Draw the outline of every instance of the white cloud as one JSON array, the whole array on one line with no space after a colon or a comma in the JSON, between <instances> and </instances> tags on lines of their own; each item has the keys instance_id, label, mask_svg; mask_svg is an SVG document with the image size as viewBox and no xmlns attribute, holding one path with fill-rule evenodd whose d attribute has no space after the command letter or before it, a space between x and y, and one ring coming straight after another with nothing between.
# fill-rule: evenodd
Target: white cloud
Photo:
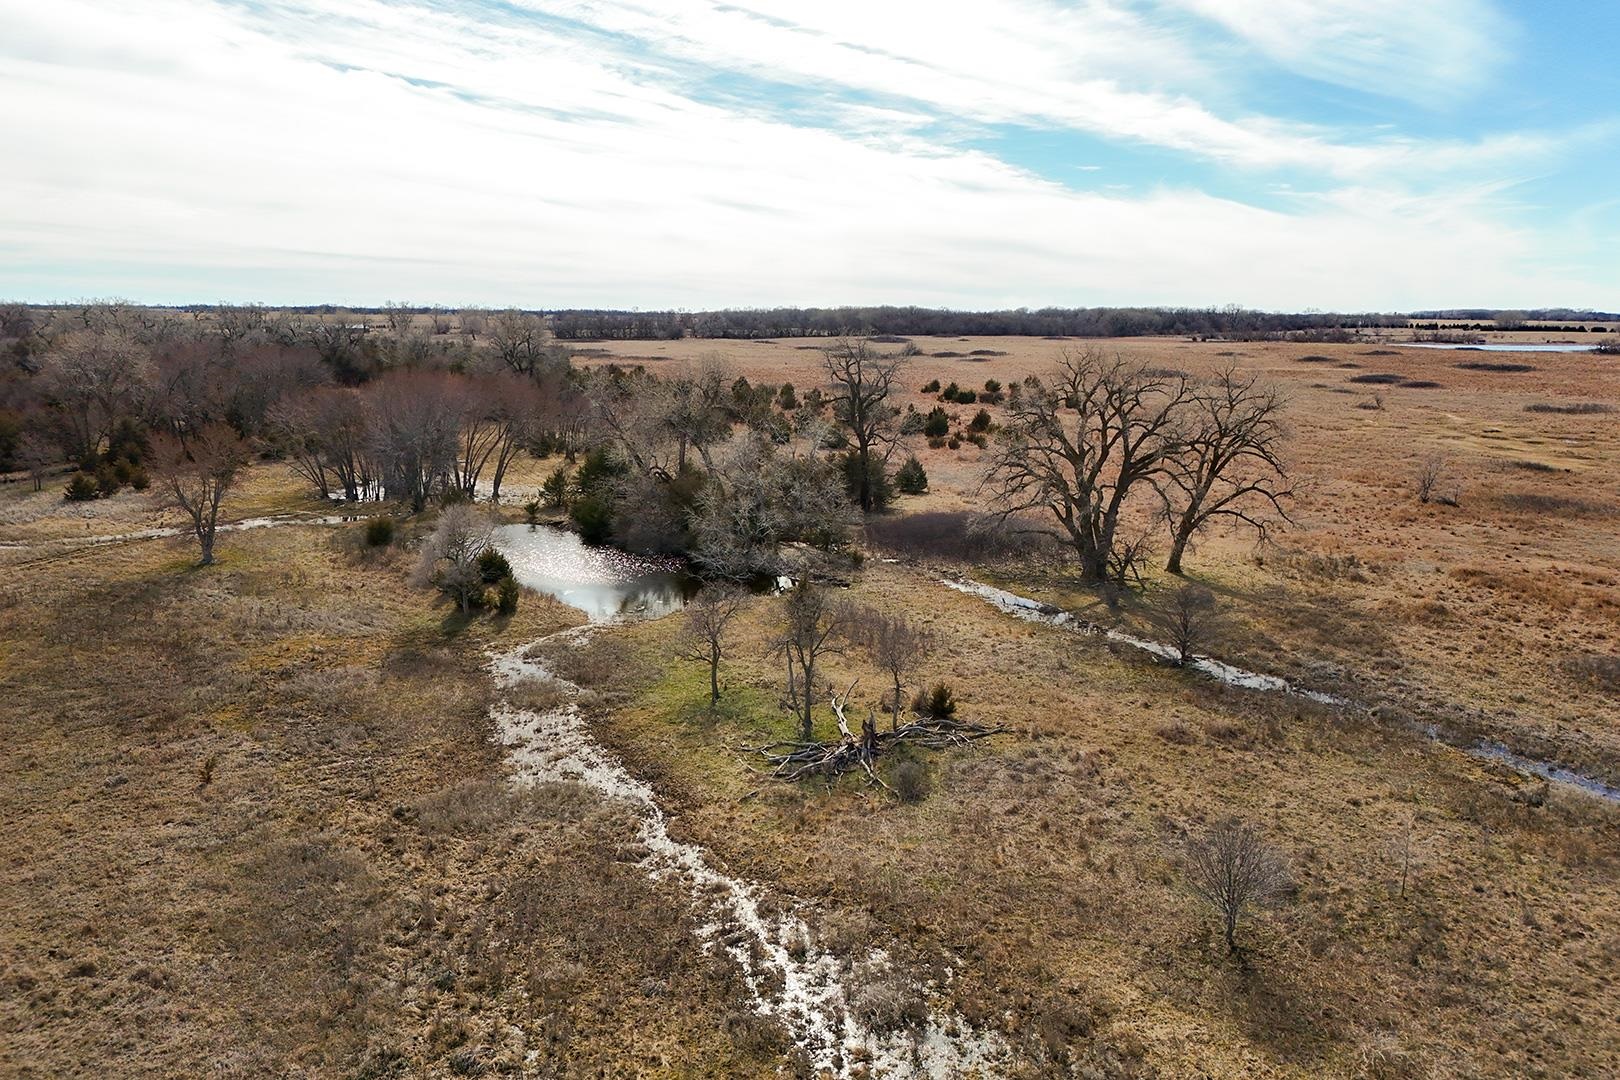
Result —
<instances>
[{"instance_id":1,"label":"white cloud","mask_svg":"<svg viewBox=\"0 0 1620 1080\"><path fill-rule=\"evenodd\" d=\"M1252 0L1172 0L1178 5L1218 22L1270 58L1308 77L1373 93L1441 104L1484 83L1506 55L1504 45L1512 35L1511 24L1486 0Z\"/></svg>"},{"instance_id":2,"label":"white cloud","mask_svg":"<svg viewBox=\"0 0 1620 1080\"><path fill-rule=\"evenodd\" d=\"M230 8L197 0L57 0L48 6L0 0L9 35L0 45L0 99L29 105L0 112L0 141L20 151L0 174L0 292L36 297L121 293L138 299L380 302L385 299L542 305L703 306L788 303L907 302L950 305L1245 302L1276 307L1384 308L1424 303L1526 303L1528 294L1593 303L1594 284L1539 273L1534 236L1500 225L1486 193L1400 195L1372 185L1301 197L1288 213L1176 187L1134 196L1074 191L979 153L925 140L913 109L873 104L850 129L787 123L759 110L683 97L665 59L589 48L578 34L511 20L494 25L436 8L347 0L277 8ZM1412 143L1414 157L1441 152Z\"/></svg>"}]
</instances>

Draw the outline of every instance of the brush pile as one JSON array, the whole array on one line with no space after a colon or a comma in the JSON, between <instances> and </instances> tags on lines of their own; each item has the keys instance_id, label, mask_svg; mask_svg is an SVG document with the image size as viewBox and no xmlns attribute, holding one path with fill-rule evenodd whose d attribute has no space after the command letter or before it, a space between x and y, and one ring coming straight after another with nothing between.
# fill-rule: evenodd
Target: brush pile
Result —
<instances>
[{"instance_id":1,"label":"brush pile","mask_svg":"<svg viewBox=\"0 0 1620 1080\"><path fill-rule=\"evenodd\" d=\"M870 709L858 733L851 729L844 710L854 686L853 682L843 695L831 694L830 702L838 723L840 738L829 741L780 741L750 750L765 758L772 770L767 774L774 779L792 782L818 776L831 780L857 770L865 773L868 783L892 791L876 772L873 762L887 750L904 743L931 749L945 749L961 746L1004 731L1002 726L992 727L938 715L921 716L888 732L878 730L875 712Z\"/></svg>"}]
</instances>

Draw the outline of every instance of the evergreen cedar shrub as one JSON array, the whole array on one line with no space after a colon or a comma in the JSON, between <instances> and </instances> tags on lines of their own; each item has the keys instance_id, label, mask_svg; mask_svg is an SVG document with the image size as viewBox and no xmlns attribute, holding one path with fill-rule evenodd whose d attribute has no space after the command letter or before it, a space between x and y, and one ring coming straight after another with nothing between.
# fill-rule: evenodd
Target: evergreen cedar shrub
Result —
<instances>
[{"instance_id":1,"label":"evergreen cedar shrub","mask_svg":"<svg viewBox=\"0 0 1620 1080\"><path fill-rule=\"evenodd\" d=\"M544 501L547 505L558 508L564 508L568 505L569 485L569 477L567 467L560 464L543 482L540 489L540 497L535 502ZM531 515L531 519L536 515Z\"/></svg>"},{"instance_id":2,"label":"evergreen cedar shrub","mask_svg":"<svg viewBox=\"0 0 1620 1080\"><path fill-rule=\"evenodd\" d=\"M969 424L969 430L975 432L984 432L989 430L992 419L987 410L981 408L977 412Z\"/></svg>"},{"instance_id":3,"label":"evergreen cedar shrub","mask_svg":"<svg viewBox=\"0 0 1620 1080\"><path fill-rule=\"evenodd\" d=\"M923 428L923 434L931 439L945 436L949 430L950 420L949 416L943 409L936 406L930 411L925 420Z\"/></svg>"},{"instance_id":4,"label":"evergreen cedar shrub","mask_svg":"<svg viewBox=\"0 0 1620 1080\"><path fill-rule=\"evenodd\" d=\"M987 447L988 439L985 433L981 432L970 432L965 437L966 441L982 449Z\"/></svg>"},{"instance_id":5,"label":"evergreen cedar shrub","mask_svg":"<svg viewBox=\"0 0 1620 1080\"><path fill-rule=\"evenodd\" d=\"M1002 385L997 379L988 379L984 384L984 389L986 393L991 394L999 393L1002 389Z\"/></svg>"},{"instance_id":6,"label":"evergreen cedar shrub","mask_svg":"<svg viewBox=\"0 0 1620 1080\"><path fill-rule=\"evenodd\" d=\"M928 487L928 479L924 468L915 455L910 455L895 474L896 485L902 494L915 495L925 493Z\"/></svg>"},{"instance_id":7,"label":"evergreen cedar shrub","mask_svg":"<svg viewBox=\"0 0 1620 1080\"><path fill-rule=\"evenodd\" d=\"M499 580L497 587L497 597L495 606L498 612L503 615L510 615L515 613L518 605L519 591L519 586L514 577L509 574Z\"/></svg>"},{"instance_id":8,"label":"evergreen cedar shrub","mask_svg":"<svg viewBox=\"0 0 1620 1080\"><path fill-rule=\"evenodd\" d=\"M972 390L963 389L957 391L954 400L960 404L972 404L976 402L977 398L976 392Z\"/></svg>"},{"instance_id":9,"label":"evergreen cedar shrub","mask_svg":"<svg viewBox=\"0 0 1620 1080\"><path fill-rule=\"evenodd\" d=\"M938 449L943 448L946 444L946 439L941 436L937 436L928 438L928 446L932 449Z\"/></svg>"},{"instance_id":10,"label":"evergreen cedar shrub","mask_svg":"<svg viewBox=\"0 0 1620 1080\"><path fill-rule=\"evenodd\" d=\"M612 535L613 519L612 507L604 497L592 494L576 500L570 509L570 516L579 530L582 539L587 545L598 546L608 543Z\"/></svg>"},{"instance_id":11,"label":"evergreen cedar shrub","mask_svg":"<svg viewBox=\"0 0 1620 1080\"><path fill-rule=\"evenodd\" d=\"M961 444L961 440L957 435L952 435L947 444L950 450L956 450L960 448Z\"/></svg>"},{"instance_id":12,"label":"evergreen cedar shrub","mask_svg":"<svg viewBox=\"0 0 1620 1080\"><path fill-rule=\"evenodd\" d=\"M794 386L790 383L784 383L777 394L777 401L780 408L785 411L793 411L799 407L799 403Z\"/></svg>"},{"instance_id":13,"label":"evergreen cedar shrub","mask_svg":"<svg viewBox=\"0 0 1620 1080\"><path fill-rule=\"evenodd\" d=\"M513 576L512 567L504 555L495 547L487 547L478 556L478 565L481 580L487 584L494 584Z\"/></svg>"},{"instance_id":14,"label":"evergreen cedar shrub","mask_svg":"<svg viewBox=\"0 0 1620 1080\"><path fill-rule=\"evenodd\" d=\"M98 488L95 477L85 472L77 472L70 480L65 491L64 498L68 501L89 501L98 497Z\"/></svg>"},{"instance_id":15,"label":"evergreen cedar shrub","mask_svg":"<svg viewBox=\"0 0 1620 1080\"><path fill-rule=\"evenodd\" d=\"M959 386L953 381L945 387L941 394L943 400L950 402L955 401L959 392Z\"/></svg>"},{"instance_id":16,"label":"evergreen cedar shrub","mask_svg":"<svg viewBox=\"0 0 1620 1080\"><path fill-rule=\"evenodd\" d=\"M940 390L940 383L938 379L934 379L921 388L921 393L938 393Z\"/></svg>"},{"instance_id":17,"label":"evergreen cedar shrub","mask_svg":"<svg viewBox=\"0 0 1620 1080\"><path fill-rule=\"evenodd\" d=\"M396 534L396 524L393 518L387 515L379 515L369 519L365 528L365 540L368 546L375 547L383 547L392 543Z\"/></svg>"},{"instance_id":18,"label":"evergreen cedar shrub","mask_svg":"<svg viewBox=\"0 0 1620 1080\"><path fill-rule=\"evenodd\" d=\"M912 700L912 710L919 715L938 719L952 719L957 711L957 703L951 690L946 683L938 683L929 692L919 690Z\"/></svg>"},{"instance_id":19,"label":"evergreen cedar shrub","mask_svg":"<svg viewBox=\"0 0 1620 1080\"><path fill-rule=\"evenodd\" d=\"M915 407L908 405L907 410L902 418L900 426L900 434L905 436L923 433L926 423L924 415L916 411Z\"/></svg>"}]
</instances>

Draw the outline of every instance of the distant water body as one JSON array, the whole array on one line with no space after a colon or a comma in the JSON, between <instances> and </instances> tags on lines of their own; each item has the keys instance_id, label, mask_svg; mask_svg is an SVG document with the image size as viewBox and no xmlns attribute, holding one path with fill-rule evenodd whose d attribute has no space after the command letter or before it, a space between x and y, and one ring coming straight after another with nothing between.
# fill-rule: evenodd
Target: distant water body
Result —
<instances>
[{"instance_id":1,"label":"distant water body","mask_svg":"<svg viewBox=\"0 0 1620 1080\"><path fill-rule=\"evenodd\" d=\"M1589 353L1595 351L1595 346L1591 345L1570 343L1518 344L1495 343L1474 345L1428 342L1394 342L1388 343L1398 347L1466 351L1501 352Z\"/></svg>"}]
</instances>

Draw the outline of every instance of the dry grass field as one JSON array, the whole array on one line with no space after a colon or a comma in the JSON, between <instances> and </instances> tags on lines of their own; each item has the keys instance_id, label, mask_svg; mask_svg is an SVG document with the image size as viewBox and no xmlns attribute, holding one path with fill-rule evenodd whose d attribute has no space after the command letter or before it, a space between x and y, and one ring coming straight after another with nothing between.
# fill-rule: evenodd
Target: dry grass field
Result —
<instances>
[{"instance_id":1,"label":"dry grass field","mask_svg":"<svg viewBox=\"0 0 1620 1080\"><path fill-rule=\"evenodd\" d=\"M992 378L1006 384L1050 368L1064 349L1100 348L1155 366L1202 376L1228 364L1273 382L1287 395L1295 518L1259 546L1252 531L1213 533L1188 557L1188 573L1213 588L1245 624L1224 653L1254 669L1298 677L1308 685L1508 742L1526 752L1620 781L1620 585L1620 358L1571 353L1490 353L1368 345L1192 342L1162 338L1109 341L920 337L907 374L911 403L925 411L938 401L916 390L935 379L975 390ZM620 358L657 370L713 356L758 383L793 382L801 391L824 382L816 340L760 342L607 342L587 363ZM899 511L983 508L978 482L986 452L970 444L932 450L915 447L931 478L928 496L903 500ZM1433 454L1446 458L1445 485L1456 488L1459 506L1419 503L1414 493L1419 461ZM1091 599L1065 590L1061 576L1019 567L1014 591L1077 608ZM944 405L963 423L982 406ZM1367 382L1368 376L1398 376L1397 382ZM1008 568L982 567L991 578Z\"/></svg>"},{"instance_id":2,"label":"dry grass field","mask_svg":"<svg viewBox=\"0 0 1620 1080\"><path fill-rule=\"evenodd\" d=\"M1007 1076L1383 1078L1620 1075L1620 809L1561 784L1545 785L1417 734L1407 718L1620 781L1620 359L1574 354L1510 354L1327 345L917 337L906 400L926 411L925 382L1011 383L1089 345L1199 376L1229 363L1279 384L1288 397L1294 520L1258 545L1252 533L1219 530L1189 554L1188 569L1232 615L1217 656L1353 699L1345 708L1222 686L1100 639L1014 619L938 580L957 571L1111 622L1133 623L1136 604L1109 612L1048 555L976 565L870 546L847 597L928 627L937 642L917 682L949 681L966 718L1007 728L966 750L906 752L883 762L886 778L913 759L927 780L907 802L854 782L782 784L761 777L753 747L789 733L778 660L765 653L784 601L752 597L735 632L720 706L707 705L707 671L672 656L676 619L609 626L553 664L582 686L591 730L654 790L674 836L784 903L802 902L825 947L851 958L882 947L966 1022L1005 1040ZM14 483L0 489L0 854L0 1074L22 1076L788 1076L803 1072L781 1029L754 1016L736 966L704 947L686 889L645 875L628 810L571 783L518 787L491 720L488 656L582 621L578 612L528 593L514 617L461 616L436 592L411 584L409 545L432 521L406 519L394 545L368 549L359 522L297 524L221 534L219 564L199 570L185 540L159 536L93 544L86 539L173 525L133 493L77 505ZM1245 923L1237 958L1186 889L1186 838L1230 814L1255 822L1290 863L1293 885L1277 907ZM821 385L819 341L600 343L579 359L668 369L715 355L756 383ZM981 509L979 447L929 449L916 440L932 486L892 512ZM258 464L226 505L228 518L329 516L279 465ZM825 664L864 716L884 682L858 649ZM905 987L855 987L872 1027L903 1027L917 1011ZM1415 498L1417 461L1443 454L1455 506ZM520 504L550 464L524 460L507 489Z\"/></svg>"},{"instance_id":3,"label":"dry grass field","mask_svg":"<svg viewBox=\"0 0 1620 1080\"><path fill-rule=\"evenodd\" d=\"M461 619L431 593L408 585L404 551L366 549L356 526L278 528L222 535L218 565L195 569L195 546L177 539L0 549L0 721L5 881L0 887L0 1075L415 1077L521 1071L544 1076L770 1074L780 1047L741 1008L734 974L696 949L681 896L646 880L633 866L633 837L617 807L565 784L511 792L502 750L491 741L485 652L578 621L574 612L534 595L511 620ZM6 541L82 532L84 523L53 494L50 503L8 487ZM257 470L237 506L245 513L322 511L302 500L280 467ZM94 503L97 535L153 525L138 497Z\"/></svg>"}]
</instances>

